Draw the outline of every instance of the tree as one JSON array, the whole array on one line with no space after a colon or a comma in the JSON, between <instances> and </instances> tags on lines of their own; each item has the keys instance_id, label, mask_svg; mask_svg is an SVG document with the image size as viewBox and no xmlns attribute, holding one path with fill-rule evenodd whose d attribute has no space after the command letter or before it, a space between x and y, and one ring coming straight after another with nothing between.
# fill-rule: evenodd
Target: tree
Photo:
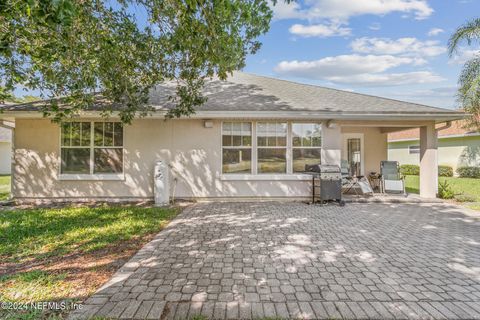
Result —
<instances>
[{"instance_id":1,"label":"tree","mask_svg":"<svg viewBox=\"0 0 480 320\"><path fill-rule=\"evenodd\" d=\"M151 109L148 103L148 92L157 84L164 81L173 81L176 86L176 94L170 98L176 106L168 112L168 117L178 117L192 114L198 106L206 101L201 92L205 80L213 75L225 80L228 74L243 67L247 54L254 53L260 48L260 42L256 39L268 30L272 15L268 0L119 0L115 1L99 0L4 0L0 6L0 85L5 87L4 94L19 85L29 89L36 89L42 92L43 97L52 98L43 109L44 115L59 121L104 102L99 106L104 116L110 115L116 105L121 120L128 123L136 116L148 114Z\"/></svg>"},{"instance_id":2,"label":"tree","mask_svg":"<svg viewBox=\"0 0 480 320\"><path fill-rule=\"evenodd\" d=\"M14 97L12 93L4 87L0 85L0 104L2 104L6 102L13 101L14 99Z\"/></svg>"},{"instance_id":3,"label":"tree","mask_svg":"<svg viewBox=\"0 0 480 320\"><path fill-rule=\"evenodd\" d=\"M480 128L480 54L478 54L465 63L459 78L459 84L458 97L463 109L471 115L469 118L468 125L476 128ZM465 41L469 45L480 40L480 18L476 18L459 27L450 38L448 45L450 56L453 56L458 50L461 44Z\"/></svg>"}]
</instances>

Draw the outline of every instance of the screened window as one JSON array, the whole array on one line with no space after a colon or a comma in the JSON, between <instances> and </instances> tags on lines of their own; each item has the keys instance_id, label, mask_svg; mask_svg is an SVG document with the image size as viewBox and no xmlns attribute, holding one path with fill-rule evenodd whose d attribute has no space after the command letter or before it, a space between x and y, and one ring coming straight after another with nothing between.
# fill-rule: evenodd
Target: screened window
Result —
<instances>
[{"instance_id":1,"label":"screened window","mask_svg":"<svg viewBox=\"0 0 480 320\"><path fill-rule=\"evenodd\" d=\"M222 172L227 174L232 173L252 173L252 166L251 162L252 156L252 125L248 122L224 122L222 128Z\"/></svg>"},{"instance_id":2,"label":"screened window","mask_svg":"<svg viewBox=\"0 0 480 320\"><path fill-rule=\"evenodd\" d=\"M259 122L257 125L257 167L258 173L286 173L287 165L287 161L286 157L287 151L287 123L283 122Z\"/></svg>"},{"instance_id":3,"label":"screened window","mask_svg":"<svg viewBox=\"0 0 480 320\"><path fill-rule=\"evenodd\" d=\"M295 173L305 171L305 165L319 164L321 157L321 125L317 123L292 123L292 149L293 171Z\"/></svg>"},{"instance_id":4,"label":"screened window","mask_svg":"<svg viewBox=\"0 0 480 320\"><path fill-rule=\"evenodd\" d=\"M102 174L119 173L123 172L123 127L121 123L115 122L67 122L62 124L61 129L61 174Z\"/></svg>"},{"instance_id":5,"label":"screened window","mask_svg":"<svg viewBox=\"0 0 480 320\"><path fill-rule=\"evenodd\" d=\"M412 145L410 146L409 147L409 154L419 154L420 152L420 146L418 145Z\"/></svg>"}]
</instances>

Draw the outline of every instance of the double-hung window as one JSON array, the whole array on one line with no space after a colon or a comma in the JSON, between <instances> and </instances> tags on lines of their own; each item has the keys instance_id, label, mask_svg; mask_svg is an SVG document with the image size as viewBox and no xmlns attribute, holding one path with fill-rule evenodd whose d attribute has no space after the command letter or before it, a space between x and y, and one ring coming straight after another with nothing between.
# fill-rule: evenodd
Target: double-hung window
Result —
<instances>
[{"instance_id":1,"label":"double-hung window","mask_svg":"<svg viewBox=\"0 0 480 320\"><path fill-rule=\"evenodd\" d=\"M91 122L67 122L62 124L61 145L61 174L90 174L91 143Z\"/></svg>"},{"instance_id":2,"label":"double-hung window","mask_svg":"<svg viewBox=\"0 0 480 320\"><path fill-rule=\"evenodd\" d=\"M229 121L222 124L222 174L264 174L263 180L268 175L296 174L305 172L305 165L319 164L321 160L322 138L322 128L321 123L309 122L266 121L250 122L233 122Z\"/></svg>"},{"instance_id":3,"label":"double-hung window","mask_svg":"<svg viewBox=\"0 0 480 320\"><path fill-rule=\"evenodd\" d=\"M321 125L317 123L293 123L291 136L292 138L292 148L293 170L294 173L303 172L305 171L305 165L319 164L321 157Z\"/></svg>"},{"instance_id":4,"label":"double-hung window","mask_svg":"<svg viewBox=\"0 0 480 320\"><path fill-rule=\"evenodd\" d=\"M99 174L112 173L121 173L123 170L123 128L121 123L117 122L95 122L94 127L94 134L93 163L93 174L101 173Z\"/></svg>"},{"instance_id":5,"label":"double-hung window","mask_svg":"<svg viewBox=\"0 0 480 320\"><path fill-rule=\"evenodd\" d=\"M222 172L228 174L234 173L251 174L252 172L252 165L251 161L252 157L252 127L250 122L224 122L222 128Z\"/></svg>"},{"instance_id":6,"label":"double-hung window","mask_svg":"<svg viewBox=\"0 0 480 320\"><path fill-rule=\"evenodd\" d=\"M256 131L257 137L257 169L258 173L287 173L287 122L258 122Z\"/></svg>"},{"instance_id":7,"label":"double-hung window","mask_svg":"<svg viewBox=\"0 0 480 320\"><path fill-rule=\"evenodd\" d=\"M64 122L61 127L61 174L118 174L123 172L123 127L121 123L117 122Z\"/></svg>"}]
</instances>

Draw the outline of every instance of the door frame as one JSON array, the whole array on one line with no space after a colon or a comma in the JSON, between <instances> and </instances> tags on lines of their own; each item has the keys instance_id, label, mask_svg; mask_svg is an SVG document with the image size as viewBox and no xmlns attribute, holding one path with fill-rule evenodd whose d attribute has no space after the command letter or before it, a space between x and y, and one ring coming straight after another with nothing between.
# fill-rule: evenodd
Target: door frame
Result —
<instances>
[{"instance_id":1,"label":"door frame","mask_svg":"<svg viewBox=\"0 0 480 320\"><path fill-rule=\"evenodd\" d=\"M360 173L361 175L365 175L365 162L364 149L365 151L364 144L364 133L343 133L342 136L342 150L341 159L344 160L348 160L347 154L348 152L348 147L347 140L350 139L360 139L360 148L361 148L360 152L361 160Z\"/></svg>"}]
</instances>

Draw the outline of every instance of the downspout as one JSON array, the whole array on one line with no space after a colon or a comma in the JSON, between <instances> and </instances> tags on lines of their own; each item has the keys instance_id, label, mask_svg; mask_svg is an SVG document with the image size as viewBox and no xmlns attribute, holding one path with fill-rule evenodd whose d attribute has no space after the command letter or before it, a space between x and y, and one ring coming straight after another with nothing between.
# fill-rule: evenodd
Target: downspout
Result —
<instances>
[{"instance_id":1,"label":"downspout","mask_svg":"<svg viewBox=\"0 0 480 320\"><path fill-rule=\"evenodd\" d=\"M5 120L1 120L0 123L0 127L11 130L12 133L11 138L11 171L10 176L11 174L10 189L10 197L9 201L11 201L13 197L13 192L14 176L15 150L15 142L14 144L15 138L15 126L12 126L5 123ZM8 122L11 123L13 122Z\"/></svg>"},{"instance_id":2,"label":"downspout","mask_svg":"<svg viewBox=\"0 0 480 320\"><path fill-rule=\"evenodd\" d=\"M451 127L452 123L452 121L448 121L444 123L446 124L441 127L434 129L437 131L437 135L439 131L447 129Z\"/></svg>"}]
</instances>

